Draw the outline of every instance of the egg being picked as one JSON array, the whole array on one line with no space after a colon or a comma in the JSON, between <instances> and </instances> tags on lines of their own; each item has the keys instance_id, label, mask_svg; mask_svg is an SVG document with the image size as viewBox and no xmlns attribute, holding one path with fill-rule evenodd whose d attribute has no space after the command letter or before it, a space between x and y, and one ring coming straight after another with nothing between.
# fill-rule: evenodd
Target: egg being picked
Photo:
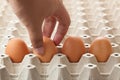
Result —
<instances>
[{"instance_id":1,"label":"egg being picked","mask_svg":"<svg viewBox=\"0 0 120 80\"><path fill-rule=\"evenodd\" d=\"M83 42L81 38L79 37L73 37L71 36L67 38L64 43L62 49L62 53L66 55L68 58L70 62L78 62L83 54L85 54L86 50Z\"/></svg>"},{"instance_id":2,"label":"egg being picked","mask_svg":"<svg viewBox=\"0 0 120 80\"><path fill-rule=\"evenodd\" d=\"M23 59L25 55L29 54L29 50L27 46L23 40L19 38L14 38L10 40L9 40L5 50L5 52L8 56L9 54L10 59L11 57L12 62L16 63L20 63Z\"/></svg>"},{"instance_id":3,"label":"egg being picked","mask_svg":"<svg viewBox=\"0 0 120 80\"><path fill-rule=\"evenodd\" d=\"M106 38L104 37L99 37L95 39L91 44L89 51L90 53L94 54L98 62L106 62L111 54L112 54L113 51L112 48L110 41Z\"/></svg>"},{"instance_id":4,"label":"egg being picked","mask_svg":"<svg viewBox=\"0 0 120 80\"><path fill-rule=\"evenodd\" d=\"M33 53L37 55L41 62L46 63L50 62L53 57L57 52L57 48L54 43L50 38L44 36L43 39L43 44L44 50L44 54L40 54L36 53L34 49L33 48Z\"/></svg>"}]
</instances>

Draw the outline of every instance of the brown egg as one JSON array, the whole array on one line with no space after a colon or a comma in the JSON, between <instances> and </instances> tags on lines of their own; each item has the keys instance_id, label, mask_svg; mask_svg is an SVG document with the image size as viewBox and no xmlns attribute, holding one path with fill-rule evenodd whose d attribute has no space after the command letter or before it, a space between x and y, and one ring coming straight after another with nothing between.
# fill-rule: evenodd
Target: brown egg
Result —
<instances>
[{"instance_id":1,"label":"brown egg","mask_svg":"<svg viewBox=\"0 0 120 80\"><path fill-rule=\"evenodd\" d=\"M97 59L98 62L106 62L108 59L113 50L112 49L111 43L110 42L107 38L103 37L99 37L97 38L92 42L89 50L91 50L89 52L93 54L94 54Z\"/></svg>"},{"instance_id":2,"label":"brown egg","mask_svg":"<svg viewBox=\"0 0 120 80\"><path fill-rule=\"evenodd\" d=\"M65 41L63 45L62 52L64 54L67 56L70 62L78 62L79 61L81 57L86 51L84 44L81 38L77 37L68 37Z\"/></svg>"},{"instance_id":3,"label":"brown egg","mask_svg":"<svg viewBox=\"0 0 120 80\"><path fill-rule=\"evenodd\" d=\"M5 50L6 54L9 55L9 56L14 63L17 63L21 62L26 54L29 54L29 50L27 46L24 41L18 38L12 38L14 39L9 40Z\"/></svg>"},{"instance_id":4,"label":"brown egg","mask_svg":"<svg viewBox=\"0 0 120 80\"><path fill-rule=\"evenodd\" d=\"M44 52L45 53L41 55L36 53L35 52L33 49L34 54L36 54L39 58L41 62L45 62L46 63L50 62L52 58L57 52L57 48L54 43L51 39L44 36L43 39Z\"/></svg>"}]
</instances>

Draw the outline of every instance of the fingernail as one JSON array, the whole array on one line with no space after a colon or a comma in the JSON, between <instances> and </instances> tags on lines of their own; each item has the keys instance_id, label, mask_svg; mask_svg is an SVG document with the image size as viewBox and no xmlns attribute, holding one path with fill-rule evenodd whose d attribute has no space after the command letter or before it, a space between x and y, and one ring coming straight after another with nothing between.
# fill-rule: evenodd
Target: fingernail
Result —
<instances>
[{"instance_id":1,"label":"fingernail","mask_svg":"<svg viewBox=\"0 0 120 80\"><path fill-rule=\"evenodd\" d=\"M38 48L35 48L34 51L36 53L42 55L44 54L44 48L42 47Z\"/></svg>"}]
</instances>

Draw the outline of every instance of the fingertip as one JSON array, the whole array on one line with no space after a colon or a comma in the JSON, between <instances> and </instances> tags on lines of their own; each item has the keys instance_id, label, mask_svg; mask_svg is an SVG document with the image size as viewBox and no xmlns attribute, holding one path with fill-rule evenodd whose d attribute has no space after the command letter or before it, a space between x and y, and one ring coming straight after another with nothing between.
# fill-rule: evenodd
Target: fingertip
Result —
<instances>
[{"instance_id":1,"label":"fingertip","mask_svg":"<svg viewBox=\"0 0 120 80\"><path fill-rule=\"evenodd\" d=\"M33 50L33 53L41 55L45 54L44 53L44 48L42 47L38 48L34 48Z\"/></svg>"},{"instance_id":2,"label":"fingertip","mask_svg":"<svg viewBox=\"0 0 120 80\"><path fill-rule=\"evenodd\" d=\"M65 35L58 34L56 35L55 36L53 40L56 46L59 45L62 40L64 36Z\"/></svg>"}]
</instances>

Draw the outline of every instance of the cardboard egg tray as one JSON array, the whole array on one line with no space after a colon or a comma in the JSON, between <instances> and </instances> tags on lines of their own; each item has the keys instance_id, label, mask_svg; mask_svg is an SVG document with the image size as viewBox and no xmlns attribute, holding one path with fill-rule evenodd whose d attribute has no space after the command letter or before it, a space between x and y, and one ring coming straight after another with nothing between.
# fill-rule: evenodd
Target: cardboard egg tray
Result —
<instances>
[{"instance_id":1,"label":"cardboard egg tray","mask_svg":"<svg viewBox=\"0 0 120 80\"><path fill-rule=\"evenodd\" d=\"M1 0L0 3L0 53L1 51L0 58L0 80L120 80L120 21L120 1L118 0L73 0L67 1L69 0L63 0L63 2L69 13L71 18L71 24L67 34L62 42L63 43L65 39L69 36L77 36L82 38L85 44L86 50L86 55L85 53L79 61L79 62L75 63L71 63L64 54L60 53L56 54L49 63L42 63L33 53L26 55L21 63L14 63L10 60L9 56L4 54L5 48L8 41L10 39L14 37L19 37L23 39L27 44L30 48L32 46L31 45L27 31L24 26L19 21L12 11L11 7L9 5L6 0ZM99 62L97 62L96 57L92 54L88 53L87 50L89 47L92 41L99 36L103 36L107 37L110 41L113 48L113 54L109 57L108 61L103 63ZM56 29L55 30L52 36L54 36Z\"/></svg>"}]
</instances>

